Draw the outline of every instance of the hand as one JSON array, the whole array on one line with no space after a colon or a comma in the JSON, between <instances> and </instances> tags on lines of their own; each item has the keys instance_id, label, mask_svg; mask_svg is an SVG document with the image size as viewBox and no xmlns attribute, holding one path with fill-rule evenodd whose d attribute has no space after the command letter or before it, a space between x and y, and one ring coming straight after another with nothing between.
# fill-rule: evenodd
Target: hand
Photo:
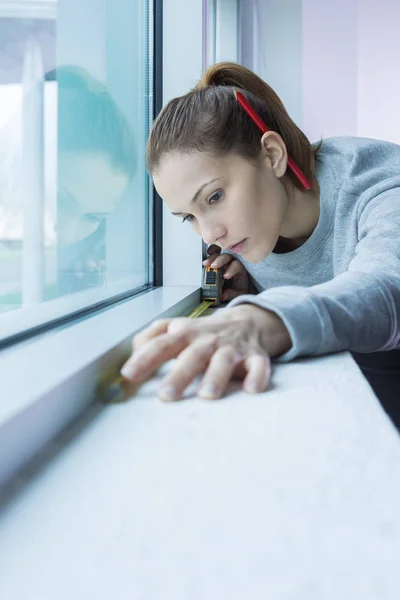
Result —
<instances>
[{"instance_id":1,"label":"hand","mask_svg":"<svg viewBox=\"0 0 400 600\"><path fill-rule=\"evenodd\" d=\"M280 318L273 312L248 304L243 304L223 311L209 317L202 317L198 319L180 318L157 320L149 327L135 336L133 340L133 355L124 366L121 372L126 379L136 383L143 382L166 361L177 358L173 370L164 378L157 394L164 400L175 400L180 399L184 391L194 378L205 371L199 395L209 399L223 396L230 381L233 377L244 379L243 386L246 392L261 392L267 389L271 376L271 365L270 358L283 353L291 347L290 335Z\"/></svg>"},{"instance_id":2,"label":"hand","mask_svg":"<svg viewBox=\"0 0 400 600\"><path fill-rule=\"evenodd\" d=\"M208 248L209 258L205 259L202 264L205 266L211 266L212 263L214 268L221 269L222 277L229 282L229 287L225 286L222 295L222 301L229 301L238 296L249 293L250 290L249 285L250 284L249 275L242 263L229 254L221 254L221 250L217 245L213 244Z\"/></svg>"}]
</instances>

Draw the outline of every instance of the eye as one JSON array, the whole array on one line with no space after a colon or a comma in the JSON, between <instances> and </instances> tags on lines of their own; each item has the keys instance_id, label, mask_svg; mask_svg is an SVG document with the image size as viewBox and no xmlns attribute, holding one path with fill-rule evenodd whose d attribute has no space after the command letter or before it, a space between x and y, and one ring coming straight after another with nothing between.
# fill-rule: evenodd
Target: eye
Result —
<instances>
[{"instance_id":1,"label":"eye","mask_svg":"<svg viewBox=\"0 0 400 600\"><path fill-rule=\"evenodd\" d=\"M192 222L193 216L194 215L189 215L191 214L184 216L182 220L182 224L183 223L186 221L190 222L191 220Z\"/></svg>"},{"instance_id":2,"label":"eye","mask_svg":"<svg viewBox=\"0 0 400 600\"><path fill-rule=\"evenodd\" d=\"M221 190L212 195L208 200L208 204L214 204L217 202L219 202L223 195L223 191Z\"/></svg>"},{"instance_id":3,"label":"eye","mask_svg":"<svg viewBox=\"0 0 400 600\"><path fill-rule=\"evenodd\" d=\"M223 195L223 191L221 190L212 195L207 201L208 205L212 205L220 201ZM186 222L184 221L190 222L194 219L193 215L188 215L184 216L182 220L182 223Z\"/></svg>"}]
</instances>

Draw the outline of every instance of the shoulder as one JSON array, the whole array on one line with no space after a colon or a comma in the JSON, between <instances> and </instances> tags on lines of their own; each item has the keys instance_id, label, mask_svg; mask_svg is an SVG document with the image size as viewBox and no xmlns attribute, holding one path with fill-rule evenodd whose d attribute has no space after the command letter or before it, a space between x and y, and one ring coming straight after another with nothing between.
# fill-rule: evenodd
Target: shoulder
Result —
<instances>
[{"instance_id":1,"label":"shoulder","mask_svg":"<svg viewBox=\"0 0 400 600\"><path fill-rule=\"evenodd\" d=\"M358 196L367 195L370 199L388 189L400 187L400 145L382 140L357 137L336 137L323 140L321 147L317 154L316 160L321 172L330 172L337 182L337 186L345 193Z\"/></svg>"},{"instance_id":2,"label":"shoulder","mask_svg":"<svg viewBox=\"0 0 400 600\"><path fill-rule=\"evenodd\" d=\"M356 160L363 163L366 166L385 160L389 157L395 160L400 160L400 145L388 141L369 138L344 136L336 137L323 139L319 150L317 156L321 157L326 156L332 156L341 157L348 161L352 161ZM318 147L318 141L312 145Z\"/></svg>"}]
</instances>

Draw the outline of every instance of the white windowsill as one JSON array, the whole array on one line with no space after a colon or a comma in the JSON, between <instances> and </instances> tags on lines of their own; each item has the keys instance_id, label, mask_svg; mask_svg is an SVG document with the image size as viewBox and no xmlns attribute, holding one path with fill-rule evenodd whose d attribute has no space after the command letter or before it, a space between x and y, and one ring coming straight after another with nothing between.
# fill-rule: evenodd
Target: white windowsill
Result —
<instances>
[{"instance_id":1,"label":"white windowsill","mask_svg":"<svg viewBox=\"0 0 400 600\"><path fill-rule=\"evenodd\" d=\"M65 327L40 335L2 351L0 365L1 396L0 409L0 463L0 485L19 467L39 450L69 422L77 416L92 402L99 380L104 373L104 369L121 365L128 354L132 335L156 318L184 314L198 304L200 299L200 289L187 286L168 287L164 286L144 293Z\"/></svg>"},{"instance_id":2,"label":"white windowsill","mask_svg":"<svg viewBox=\"0 0 400 600\"><path fill-rule=\"evenodd\" d=\"M101 409L81 428L54 443L52 460L32 478L21 478L19 492L4 506L0 522L1 555L0 560L0 598L125 600L243 600L332 598L374 600L397 600L400 595L398 560L400 549L400 443L397 435L349 353L275 365L272 389L260 395L245 395L233 387L225 400L211 402L193 398L167 405L155 398L157 379L149 381L131 401Z\"/></svg>"}]
</instances>

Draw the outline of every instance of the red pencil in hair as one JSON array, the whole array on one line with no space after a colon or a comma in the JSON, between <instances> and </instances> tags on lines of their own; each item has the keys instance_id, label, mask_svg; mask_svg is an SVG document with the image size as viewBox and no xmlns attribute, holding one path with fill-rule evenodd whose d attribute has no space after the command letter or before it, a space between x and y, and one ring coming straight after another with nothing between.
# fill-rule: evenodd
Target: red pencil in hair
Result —
<instances>
[{"instance_id":1,"label":"red pencil in hair","mask_svg":"<svg viewBox=\"0 0 400 600\"><path fill-rule=\"evenodd\" d=\"M263 134L270 130L258 114L254 109L249 103L241 92L234 90L235 97L239 103L248 115L257 126ZM313 186L304 174L290 156L288 156L288 166L306 190L308 190Z\"/></svg>"}]
</instances>

